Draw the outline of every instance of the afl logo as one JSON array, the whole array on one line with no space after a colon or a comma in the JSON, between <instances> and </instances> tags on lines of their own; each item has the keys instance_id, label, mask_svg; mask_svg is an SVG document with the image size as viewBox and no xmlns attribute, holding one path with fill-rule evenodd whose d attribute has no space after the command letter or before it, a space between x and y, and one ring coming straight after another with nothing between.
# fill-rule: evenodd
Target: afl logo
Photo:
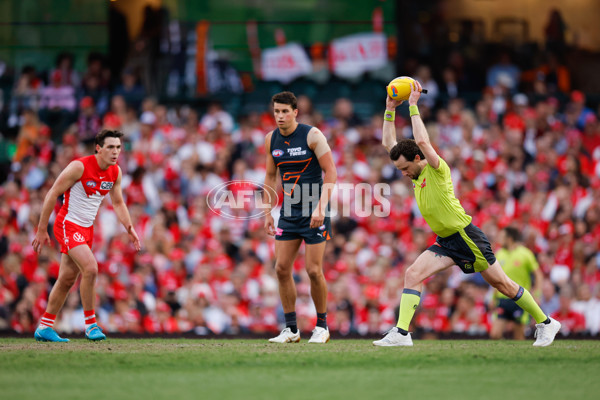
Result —
<instances>
[{"instance_id":1,"label":"afl logo","mask_svg":"<svg viewBox=\"0 0 600 400\"><path fill-rule=\"evenodd\" d=\"M84 237L81 233L77 232L73 234L73 239L77 242L81 243L85 242L85 238Z\"/></svg>"},{"instance_id":2,"label":"afl logo","mask_svg":"<svg viewBox=\"0 0 600 400\"><path fill-rule=\"evenodd\" d=\"M283 150L277 149L276 149L272 151L272 155L275 157L279 157L283 155L284 154Z\"/></svg>"},{"instance_id":3,"label":"afl logo","mask_svg":"<svg viewBox=\"0 0 600 400\"><path fill-rule=\"evenodd\" d=\"M92 188L96 187L97 183L94 181L90 180L85 183L87 187Z\"/></svg>"}]
</instances>

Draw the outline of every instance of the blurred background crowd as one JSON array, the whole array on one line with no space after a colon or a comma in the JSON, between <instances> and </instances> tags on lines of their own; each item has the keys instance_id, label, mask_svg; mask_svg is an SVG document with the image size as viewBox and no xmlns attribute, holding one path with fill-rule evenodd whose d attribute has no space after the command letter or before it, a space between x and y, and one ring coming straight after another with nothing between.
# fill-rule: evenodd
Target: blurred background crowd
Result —
<instances>
[{"instance_id":1,"label":"blurred background crowd","mask_svg":"<svg viewBox=\"0 0 600 400\"><path fill-rule=\"evenodd\" d=\"M5 90L1 113L0 170L0 330L32 333L45 309L48 294L58 275L60 255L55 242L38 256L31 247L44 196L68 162L93 153L93 138L102 127L124 131L124 149L118 162L123 171L123 192L144 250L136 254L111 209L109 197L101 207L95 225L94 252L99 264L96 313L105 331L126 333L265 334L279 331L283 321L274 266L274 240L265 234L262 219L244 219L246 210L233 211L237 218L224 218L208 208L206 196L211 189L226 181L244 179L263 182L265 171L264 136L276 126L268 106L272 93L290 89L298 95L299 122L317 126L327 137L338 169L338 183L389 183L390 217L360 216L354 205L362 199L334 197L332 201L353 211L350 216L332 218L334 235L326 250L324 269L329 288L328 321L331 330L341 335L375 335L395 325L405 270L435 239L416 207L411 182L395 170L380 142L386 83L396 75L409 75L419 80L429 93L421 97L420 110L433 142L452 169L455 191L466 211L488 236L496 250L502 246L498 232L509 225L521 231L524 245L535 253L543 276L533 293L544 311L563 323L563 334L599 335L600 319L600 108L597 97L574 72L569 56L582 54L566 39L564 19L557 9L546 20L544 41L526 51L515 43L478 43L476 24L461 24L470 33L443 51L425 50L427 33L401 26L405 37L422 34L422 41L399 47L402 39L388 41L388 60L380 69L360 74L356 79L341 79L326 71L287 81L248 79L232 70L237 85L185 100L164 94L159 87L168 87L168 77L157 84L158 75L129 57L116 74L109 56L95 51L80 59L68 51L55 52L55 66L42 70L28 64L4 74ZM479 275L465 275L456 267L428 279L414 325L418 333L431 337L454 333L480 336L489 334L494 306L493 293ZM298 294L297 311L300 330L310 331L317 320L301 251L294 268ZM78 290L72 290L55 326L59 332L82 332L84 325ZM398 135L412 136L407 108L403 104L396 117ZM491 57L473 56L475 48Z\"/></svg>"}]
</instances>

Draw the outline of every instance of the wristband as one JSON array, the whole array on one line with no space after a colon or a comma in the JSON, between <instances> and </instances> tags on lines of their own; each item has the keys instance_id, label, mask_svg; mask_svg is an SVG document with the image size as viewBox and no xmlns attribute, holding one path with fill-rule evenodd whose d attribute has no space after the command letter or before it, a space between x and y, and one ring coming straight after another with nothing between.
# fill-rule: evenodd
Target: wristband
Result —
<instances>
[{"instance_id":1,"label":"wristband","mask_svg":"<svg viewBox=\"0 0 600 400\"><path fill-rule=\"evenodd\" d=\"M392 111L386 110L384 114L384 119L385 121L394 122L395 120L395 111Z\"/></svg>"},{"instance_id":2,"label":"wristband","mask_svg":"<svg viewBox=\"0 0 600 400\"><path fill-rule=\"evenodd\" d=\"M409 107L410 117L417 115L420 115L417 105L410 105Z\"/></svg>"}]
</instances>

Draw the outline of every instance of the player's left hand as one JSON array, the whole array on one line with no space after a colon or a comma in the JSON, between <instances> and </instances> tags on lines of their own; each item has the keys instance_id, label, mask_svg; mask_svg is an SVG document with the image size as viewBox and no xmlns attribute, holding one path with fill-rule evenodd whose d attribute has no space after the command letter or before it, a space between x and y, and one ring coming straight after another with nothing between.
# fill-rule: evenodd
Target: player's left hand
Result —
<instances>
[{"instance_id":1,"label":"player's left hand","mask_svg":"<svg viewBox=\"0 0 600 400\"><path fill-rule=\"evenodd\" d=\"M312 214L311 218L310 227L311 228L317 228L323 225L325 216L323 216L325 215L321 212L320 207L317 207Z\"/></svg>"},{"instance_id":2,"label":"player's left hand","mask_svg":"<svg viewBox=\"0 0 600 400\"><path fill-rule=\"evenodd\" d=\"M141 250L141 243L139 238L133 226L130 226L128 230L128 234L137 252Z\"/></svg>"}]
</instances>

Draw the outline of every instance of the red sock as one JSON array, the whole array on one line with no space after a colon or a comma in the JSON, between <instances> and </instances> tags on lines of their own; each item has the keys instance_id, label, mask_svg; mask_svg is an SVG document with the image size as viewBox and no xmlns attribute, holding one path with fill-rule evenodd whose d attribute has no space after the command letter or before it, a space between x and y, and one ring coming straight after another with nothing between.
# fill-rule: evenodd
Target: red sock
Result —
<instances>
[{"instance_id":1,"label":"red sock","mask_svg":"<svg viewBox=\"0 0 600 400\"><path fill-rule=\"evenodd\" d=\"M93 310L84 311L84 319L86 328L90 325L96 323L95 315L95 311L92 309Z\"/></svg>"},{"instance_id":2,"label":"red sock","mask_svg":"<svg viewBox=\"0 0 600 400\"><path fill-rule=\"evenodd\" d=\"M51 314L47 312L45 312L40 321L40 326L48 327L52 328L54 323L55 323L56 315Z\"/></svg>"}]
</instances>

